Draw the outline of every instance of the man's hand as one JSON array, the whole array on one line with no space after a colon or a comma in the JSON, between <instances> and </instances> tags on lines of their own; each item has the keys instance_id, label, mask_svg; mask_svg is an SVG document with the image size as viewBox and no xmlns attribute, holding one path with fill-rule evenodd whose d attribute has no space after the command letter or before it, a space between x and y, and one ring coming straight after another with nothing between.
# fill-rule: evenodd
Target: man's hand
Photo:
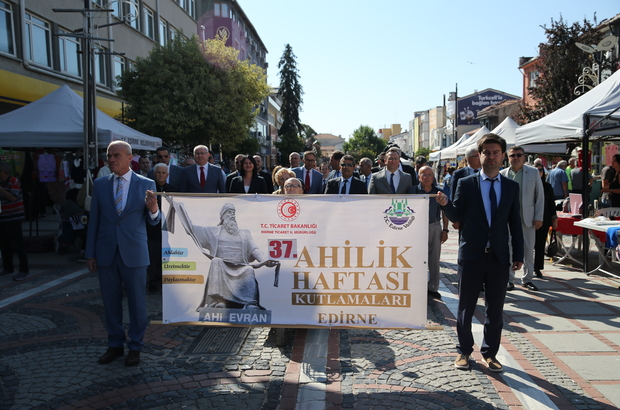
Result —
<instances>
[{"instance_id":1,"label":"man's hand","mask_svg":"<svg viewBox=\"0 0 620 410\"><path fill-rule=\"evenodd\" d=\"M436 195L436 199L437 203L441 206L445 206L448 202L448 199L446 195L442 192L438 192Z\"/></svg>"},{"instance_id":2,"label":"man's hand","mask_svg":"<svg viewBox=\"0 0 620 410\"><path fill-rule=\"evenodd\" d=\"M536 220L534 222L534 229L537 230L542 226L543 222L544 221L540 221Z\"/></svg>"},{"instance_id":3,"label":"man's hand","mask_svg":"<svg viewBox=\"0 0 620 410\"><path fill-rule=\"evenodd\" d=\"M442 244L446 242L448 238L448 232L444 231L442 231L441 238L441 242Z\"/></svg>"},{"instance_id":4,"label":"man's hand","mask_svg":"<svg viewBox=\"0 0 620 410\"><path fill-rule=\"evenodd\" d=\"M151 213L152 214L156 213L158 210L157 200L156 196L153 191L147 189L145 199L145 203L147 207Z\"/></svg>"},{"instance_id":5,"label":"man's hand","mask_svg":"<svg viewBox=\"0 0 620 410\"><path fill-rule=\"evenodd\" d=\"M512 266L512 270L515 271L516 271L520 270L523 265L523 262L513 262Z\"/></svg>"},{"instance_id":6,"label":"man's hand","mask_svg":"<svg viewBox=\"0 0 620 410\"><path fill-rule=\"evenodd\" d=\"M87 268L88 268L90 272L96 272L97 270L97 265L96 258L87 258L86 265L87 263Z\"/></svg>"}]
</instances>

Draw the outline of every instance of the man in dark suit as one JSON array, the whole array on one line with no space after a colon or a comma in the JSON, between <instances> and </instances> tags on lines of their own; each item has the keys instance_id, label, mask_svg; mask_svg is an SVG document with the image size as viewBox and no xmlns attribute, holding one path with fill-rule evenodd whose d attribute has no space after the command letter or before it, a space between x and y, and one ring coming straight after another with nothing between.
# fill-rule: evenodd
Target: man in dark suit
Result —
<instances>
[{"instance_id":1,"label":"man in dark suit","mask_svg":"<svg viewBox=\"0 0 620 410\"><path fill-rule=\"evenodd\" d=\"M354 161L354 157L350 155L344 155L340 161L340 168L342 175L341 177L331 179L327 183L325 194L340 194L344 195L351 194L366 194L368 193L364 182L353 176L353 171L355 166Z\"/></svg>"},{"instance_id":2,"label":"man in dark suit","mask_svg":"<svg viewBox=\"0 0 620 410\"><path fill-rule=\"evenodd\" d=\"M131 366L139 364L144 334L148 324L145 293L146 281L146 271L149 264L146 224L157 225L161 219L155 194L155 182L133 172L130 167L132 155L131 146L123 141L113 141L107 148L108 165L113 174L95 180L91 205L86 246L87 267L92 272L98 272L104 307L106 327L108 334L108 350L99 360L99 364L106 364L123 355L126 338L123 322L122 302L124 289L127 295L130 320L128 335L131 341L127 342L129 352L124 365Z\"/></svg>"},{"instance_id":3,"label":"man in dark suit","mask_svg":"<svg viewBox=\"0 0 620 410\"><path fill-rule=\"evenodd\" d=\"M168 149L164 147L157 147L156 152L157 162L166 164L169 168L169 174L168 178L166 182L177 189L180 188L180 181L182 174L183 168L179 166L173 165L170 164L170 157ZM147 177L155 181L154 169L150 169L147 174Z\"/></svg>"},{"instance_id":4,"label":"man in dark suit","mask_svg":"<svg viewBox=\"0 0 620 410\"><path fill-rule=\"evenodd\" d=\"M467 149L466 155L466 159L468 166L459 169L455 171L452 176L450 185L451 187L451 198L454 198L459 179L473 174L478 172L481 166L480 159L480 155L477 147Z\"/></svg>"},{"instance_id":5,"label":"man in dark suit","mask_svg":"<svg viewBox=\"0 0 620 410\"><path fill-rule=\"evenodd\" d=\"M267 188L268 193L272 193L274 191L273 186L273 181L271 173L264 169L263 168L263 164L262 157L259 155L254 155L253 157L256 162L259 176L262 176L265 181Z\"/></svg>"},{"instance_id":6,"label":"man in dark suit","mask_svg":"<svg viewBox=\"0 0 620 410\"><path fill-rule=\"evenodd\" d=\"M377 166L372 168L372 173L375 173L379 171L383 168L385 167L386 152L382 152L376 157Z\"/></svg>"},{"instance_id":7,"label":"man in dark suit","mask_svg":"<svg viewBox=\"0 0 620 410\"><path fill-rule=\"evenodd\" d=\"M400 163L400 156L399 152L395 150L392 150L387 153L386 167L376 173L372 174L372 178L369 184L368 193L371 194L406 194L410 192L412 186L410 174L406 173L399 169Z\"/></svg>"},{"instance_id":8,"label":"man in dark suit","mask_svg":"<svg viewBox=\"0 0 620 410\"><path fill-rule=\"evenodd\" d=\"M340 151L336 151L331 155L330 160L330 166L332 169L329 174L327 180L328 178L328 182L331 179L336 178L341 176L340 163L341 158L345 155L344 152Z\"/></svg>"},{"instance_id":9,"label":"man in dark suit","mask_svg":"<svg viewBox=\"0 0 620 410\"><path fill-rule=\"evenodd\" d=\"M235 170L226 175L225 182L225 187L227 192L231 191L230 190L230 186L233 179L238 176L242 176L243 167L242 162L245 157L245 155L241 154L237 154L235 157L234 162L235 166Z\"/></svg>"},{"instance_id":10,"label":"man in dark suit","mask_svg":"<svg viewBox=\"0 0 620 410\"><path fill-rule=\"evenodd\" d=\"M220 168L208 163L208 148L203 145L199 145L194 148L194 157L196 164L183 168L180 191L188 193L224 193L226 192L224 175Z\"/></svg>"},{"instance_id":11,"label":"man in dark suit","mask_svg":"<svg viewBox=\"0 0 620 410\"><path fill-rule=\"evenodd\" d=\"M358 168L359 166L360 179L365 183L366 187L366 191L368 191L368 189L372 174L372 161L368 158L363 158L359 161Z\"/></svg>"},{"instance_id":12,"label":"man in dark suit","mask_svg":"<svg viewBox=\"0 0 620 410\"><path fill-rule=\"evenodd\" d=\"M458 350L459 354L454 365L460 369L469 369L469 358L473 351L474 340L471 329L471 322L483 284L485 289L486 320L484 326L484 338L481 345L481 352L489 371L500 372L504 369L495 356L499 349L503 324L503 308L511 266L510 245L512 245L512 270L519 270L523 264L524 252L520 213L519 184L500 175L499 170L505 155L506 143L503 138L495 134L487 134L477 143L483 169L478 173L461 179L451 203L441 191L437 194L436 199L450 220L461 224L460 244L458 257L459 299L457 320Z\"/></svg>"},{"instance_id":13,"label":"man in dark suit","mask_svg":"<svg viewBox=\"0 0 620 410\"><path fill-rule=\"evenodd\" d=\"M304 194L322 194L321 187L322 189L322 174L315 169L316 159L314 152L310 151L305 151L303 155L304 166L292 169L296 176L302 183L304 187Z\"/></svg>"}]
</instances>

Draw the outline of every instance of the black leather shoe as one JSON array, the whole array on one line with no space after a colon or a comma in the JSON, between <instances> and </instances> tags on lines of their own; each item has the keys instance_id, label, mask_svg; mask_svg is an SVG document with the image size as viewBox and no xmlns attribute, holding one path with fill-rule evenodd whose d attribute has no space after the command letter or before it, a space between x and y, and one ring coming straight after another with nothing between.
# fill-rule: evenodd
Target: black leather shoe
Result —
<instances>
[{"instance_id":1,"label":"black leather shoe","mask_svg":"<svg viewBox=\"0 0 620 410\"><path fill-rule=\"evenodd\" d=\"M534 273L534 277L541 278L543 277L542 272L539 270L535 270Z\"/></svg>"},{"instance_id":2,"label":"black leather shoe","mask_svg":"<svg viewBox=\"0 0 620 410\"><path fill-rule=\"evenodd\" d=\"M515 287L514 284L509 282L507 285L507 291L511 291L514 290Z\"/></svg>"},{"instance_id":3,"label":"black leather shoe","mask_svg":"<svg viewBox=\"0 0 620 410\"><path fill-rule=\"evenodd\" d=\"M129 350L129 352L125 360L125 366L135 366L139 364L140 362L140 351L134 350Z\"/></svg>"},{"instance_id":4,"label":"black leather shoe","mask_svg":"<svg viewBox=\"0 0 620 410\"><path fill-rule=\"evenodd\" d=\"M123 348L119 348L109 347L107 351L102 355L98 361L99 364L107 364L111 362L117 358L118 357L122 357L124 354L124 350Z\"/></svg>"},{"instance_id":5,"label":"black leather shoe","mask_svg":"<svg viewBox=\"0 0 620 410\"><path fill-rule=\"evenodd\" d=\"M525 289L526 288L531 291L538 291L538 288L531 282L526 282L526 283L522 285Z\"/></svg>"},{"instance_id":6,"label":"black leather shoe","mask_svg":"<svg viewBox=\"0 0 620 410\"><path fill-rule=\"evenodd\" d=\"M426 293L428 293L428 296L432 298L437 300L441 300L441 294L438 292L430 291L430 290Z\"/></svg>"}]
</instances>

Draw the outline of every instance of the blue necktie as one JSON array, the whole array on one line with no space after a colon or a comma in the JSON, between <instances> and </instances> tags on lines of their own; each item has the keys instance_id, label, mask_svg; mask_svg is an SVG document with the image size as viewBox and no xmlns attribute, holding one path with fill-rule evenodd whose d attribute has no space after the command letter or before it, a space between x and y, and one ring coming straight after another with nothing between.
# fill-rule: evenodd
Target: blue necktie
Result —
<instances>
[{"instance_id":1,"label":"blue necktie","mask_svg":"<svg viewBox=\"0 0 620 410\"><path fill-rule=\"evenodd\" d=\"M493 221L495 215L497 210L497 198L496 193L494 189L494 184L497 180L497 178L490 178L488 179L491 183L490 191L489 195L491 204L490 203L491 215L491 221Z\"/></svg>"},{"instance_id":2,"label":"blue necktie","mask_svg":"<svg viewBox=\"0 0 620 410\"><path fill-rule=\"evenodd\" d=\"M342 187L340 192L341 196L342 194L346 194L346 187L347 181L345 178L343 181Z\"/></svg>"},{"instance_id":3,"label":"blue necktie","mask_svg":"<svg viewBox=\"0 0 620 410\"><path fill-rule=\"evenodd\" d=\"M394 173L391 173L390 182L390 187L392 191L393 195L394 193L395 195L396 191L394 183Z\"/></svg>"},{"instance_id":4,"label":"blue necktie","mask_svg":"<svg viewBox=\"0 0 620 410\"><path fill-rule=\"evenodd\" d=\"M122 196L123 198L122 191L122 177L118 176L116 180L117 180L117 188L115 192L115 205L117 213L119 217L122 212Z\"/></svg>"}]
</instances>

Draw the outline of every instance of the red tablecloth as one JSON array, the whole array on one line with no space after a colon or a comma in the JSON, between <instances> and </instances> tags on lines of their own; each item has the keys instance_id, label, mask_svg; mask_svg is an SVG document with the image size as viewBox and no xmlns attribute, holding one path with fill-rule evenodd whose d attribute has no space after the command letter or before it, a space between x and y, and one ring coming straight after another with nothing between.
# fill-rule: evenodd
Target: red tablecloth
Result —
<instances>
[{"instance_id":1,"label":"red tablecloth","mask_svg":"<svg viewBox=\"0 0 620 410\"><path fill-rule=\"evenodd\" d=\"M558 213L558 220L557 227L556 231L561 233L564 235L583 235L583 228L574 226L574 223L579 221L583 218L576 218L572 217L568 214ZM606 242L606 233L598 231L592 231L599 239L603 244Z\"/></svg>"}]
</instances>

